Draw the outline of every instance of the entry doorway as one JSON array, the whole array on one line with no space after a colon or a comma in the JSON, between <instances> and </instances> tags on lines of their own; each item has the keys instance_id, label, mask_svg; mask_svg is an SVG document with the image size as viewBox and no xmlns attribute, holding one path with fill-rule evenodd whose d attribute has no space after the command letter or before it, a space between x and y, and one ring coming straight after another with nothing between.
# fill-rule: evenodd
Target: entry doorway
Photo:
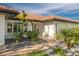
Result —
<instances>
[{"instance_id":1,"label":"entry doorway","mask_svg":"<svg viewBox=\"0 0 79 59\"><path fill-rule=\"evenodd\" d=\"M55 25L45 25L44 28L43 37L48 37L50 39L54 37L55 33Z\"/></svg>"}]
</instances>

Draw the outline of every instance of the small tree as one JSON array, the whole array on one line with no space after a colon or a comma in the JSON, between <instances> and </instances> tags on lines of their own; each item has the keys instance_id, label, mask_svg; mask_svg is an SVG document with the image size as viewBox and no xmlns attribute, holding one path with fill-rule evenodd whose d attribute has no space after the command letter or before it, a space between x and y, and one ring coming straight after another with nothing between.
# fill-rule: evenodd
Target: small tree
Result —
<instances>
[{"instance_id":1,"label":"small tree","mask_svg":"<svg viewBox=\"0 0 79 59\"><path fill-rule=\"evenodd\" d=\"M22 24L21 25L21 29L20 27L21 31L19 32L15 32L14 31L13 36L16 40L16 42L20 42L19 41L24 33L23 26L24 28L24 23L26 22L26 18L27 14L23 11L21 11L23 12L17 15L16 14L16 18L20 19L20 20Z\"/></svg>"},{"instance_id":2,"label":"small tree","mask_svg":"<svg viewBox=\"0 0 79 59\"><path fill-rule=\"evenodd\" d=\"M61 33L63 37L65 42L66 42L69 34L69 30L66 28L62 29L61 28L60 35Z\"/></svg>"},{"instance_id":3,"label":"small tree","mask_svg":"<svg viewBox=\"0 0 79 59\"><path fill-rule=\"evenodd\" d=\"M70 48L72 47L76 44L79 44L79 29L73 28L69 29L65 28L64 29L60 29L62 30L58 33L60 34L59 37L62 37L60 36L61 34L63 38L65 43L69 49Z\"/></svg>"},{"instance_id":4,"label":"small tree","mask_svg":"<svg viewBox=\"0 0 79 59\"><path fill-rule=\"evenodd\" d=\"M19 14L15 17L19 19L20 19L22 23L21 28L22 34L24 32L23 28L26 21L26 17L27 15L24 11L23 9L22 13Z\"/></svg>"}]
</instances>

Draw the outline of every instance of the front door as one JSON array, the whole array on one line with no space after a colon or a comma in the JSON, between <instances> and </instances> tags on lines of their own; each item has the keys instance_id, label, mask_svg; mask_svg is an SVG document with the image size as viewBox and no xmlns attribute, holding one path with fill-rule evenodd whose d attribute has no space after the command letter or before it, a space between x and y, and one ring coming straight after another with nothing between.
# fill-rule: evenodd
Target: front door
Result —
<instances>
[{"instance_id":1,"label":"front door","mask_svg":"<svg viewBox=\"0 0 79 59\"><path fill-rule=\"evenodd\" d=\"M48 37L50 39L54 37L55 33L55 25L45 25L43 36L46 37Z\"/></svg>"}]
</instances>

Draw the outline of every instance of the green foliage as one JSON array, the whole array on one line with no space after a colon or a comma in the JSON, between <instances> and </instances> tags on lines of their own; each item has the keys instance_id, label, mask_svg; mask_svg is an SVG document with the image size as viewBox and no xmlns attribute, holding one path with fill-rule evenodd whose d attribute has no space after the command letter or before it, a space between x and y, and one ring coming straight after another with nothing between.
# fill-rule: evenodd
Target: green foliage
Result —
<instances>
[{"instance_id":1,"label":"green foliage","mask_svg":"<svg viewBox=\"0 0 79 59\"><path fill-rule=\"evenodd\" d=\"M59 32L58 31L59 35L59 40L60 38L64 39L64 41L66 44L68 48L70 48L74 46L75 44L79 44L79 29L78 28L74 28L70 29L65 28L63 29ZM61 35L63 36L60 36Z\"/></svg>"},{"instance_id":2,"label":"green foliage","mask_svg":"<svg viewBox=\"0 0 79 59\"><path fill-rule=\"evenodd\" d=\"M23 12L17 15L16 14L16 18L20 19L23 23L24 21L25 23L27 14L23 11L21 11Z\"/></svg>"},{"instance_id":3,"label":"green foliage","mask_svg":"<svg viewBox=\"0 0 79 59\"><path fill-rule=\"evenodd\" d=\"M71 30L73 32L73 36L72 39L74 40L74 44L79 44L79 29L75 28Z\"/></svg>"},{"instance_id":4,"label":"green foliage","mask_svg":"<svg viewBox=\"0 0 79 59\"><path fill-rule=\"evenodd\" d=\"M54 50L55 55L60 56L61 56L65 55L65 51L60 47L56 47Z\"/></svg>"},{"instance_id":5,"label":"green foliage","mask_svg":"<svg viewBox=\"0 0 79 59\"><path fill-rule=\"evenodd\" d=\"M16 18L20 19L21 23L22 22L21 26L21 30L22 34L24 34L23 30L24 32L23 28L26 21L26 17L27 15L24 11L23 9L22 13L21 13L17 15L16 14Z\"/></svg>"},{"instance_id":6,"label":"green foliage","mask_svg":"<svg viewBox=\"0 0 79 59\"><path fill-rule=\"evenodd\" d=\"M25 34L30 38L31 38L32 41L37 41L38 40L38 36L39 32L37 31L29 31Z\"/></svg>"},{"instance_id":7,"label":"green foliage","mask_svg":"<svg viewBox=\"0 0 79 59\"><path fill-rule=\"evenodd\" d=\"M33 52L26 54L23 55L25 56L47 56L49 55L45 52L41 51L35 51L37 52Z\"/></svg>"},{"instance_id":8,"label":"green foliage","mask_svg":"<svg viewBox=\"0 0 79 59\"><path fill-rule=\"evenodd\" d=\"M22 33L20 32L17 33L15 32L12 33L14 40L15 38L16 42L19 42L22 36Z\"/></svg>"}]
</instances>

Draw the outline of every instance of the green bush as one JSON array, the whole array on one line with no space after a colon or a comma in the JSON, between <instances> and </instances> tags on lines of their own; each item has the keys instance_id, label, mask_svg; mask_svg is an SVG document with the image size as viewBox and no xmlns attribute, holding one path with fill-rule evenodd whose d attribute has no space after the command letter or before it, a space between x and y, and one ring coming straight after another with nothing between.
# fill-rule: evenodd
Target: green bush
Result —
<instances>
[{"instance_id":1,"label":"green bush","mask_svg":"<svg viewBox=\"0 0 79 59\"><path fill-rule=\"evenodd\" d=\"M56 47L54 50L55 55L60 56L61 56L65 55L65 51L60 47Z\"/></svg>"},{"instance_id":2,"label":"green bush","mask_svg":"<svg viewBox=\"0 0 79 59\"><path fill-rule=\"evenodd\" d=\"M15 38L16 42L19 42L22 36L22 33L20 32L17 33L15 32L12 33L14 40Z\"/></svg>"},{"instance_id":3,"label":"green bush","mask_svg":"<svg viewBox=\"0 0 79 59\"><path fill-rule=\"evenodd\" d=\"M77 44L79 44L79 29L77 28L73 28L69 29L65 28L64 29L60 29L62 30L58 32L59 35L58 36L59 38L57 39L64 39L64 41L68 48L70 48Z\"/></svg>"},{"instance_id":4,"label":"green bush","mask_svg":"<svg viewBox=\"0 0 79 59\"><path fill-rule=\"evenodd\" d=\"M37 41L38 40L38 36L39 32L37 31L29 31L25 34L32 40L30 41Z\"/></svg>"}]
</instances>

